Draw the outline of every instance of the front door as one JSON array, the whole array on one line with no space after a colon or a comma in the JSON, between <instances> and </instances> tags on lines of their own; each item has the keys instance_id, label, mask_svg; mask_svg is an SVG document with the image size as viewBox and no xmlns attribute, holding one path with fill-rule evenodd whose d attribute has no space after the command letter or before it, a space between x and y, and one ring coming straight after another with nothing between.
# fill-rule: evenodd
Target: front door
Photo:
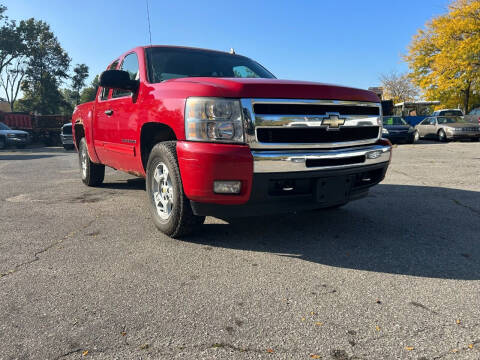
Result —
<instances>
[{"instance_id":1,"label":"front door","mask_svg":"<svg viewBox=\"0 0 480 360\"><path fill-rule=\"evenodd\" d=\"M137 159L141 156L135 150L138 139L138 112L137 97L130 91L115 89L112 92L111 98L108 102L108 109L110 116L116 124L115 132L112 135L112 141L105 145L106 150L110 152L110 156L115 159L116 168L120 170L139 172L138 165L142 163ZM125 56L120 67L120 69L128 72L132 80L139 80L139 66L137 54L134 52Z\"/></svg>"}]
</instances>

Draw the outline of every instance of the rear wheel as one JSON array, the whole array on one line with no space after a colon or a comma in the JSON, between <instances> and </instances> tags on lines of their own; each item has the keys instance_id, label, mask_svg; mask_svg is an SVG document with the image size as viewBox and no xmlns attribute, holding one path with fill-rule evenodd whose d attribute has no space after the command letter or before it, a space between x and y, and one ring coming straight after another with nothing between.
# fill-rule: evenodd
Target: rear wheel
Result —
<instances>
[{"instance_id":1,"label":"rear wheel","mask_svg":"<svg viewBox=\"0 0 480 360\"><path fill-rule=\"evenodd\" d=\"M82 180L85 185L90 186L97 186L101 184L104 179L105 169L105 165L96 164L91 161L87 150L87 146L85 138L81 138L79 145L79 160Z\"/></svg>"},{"instance_id":2,"label":"rear wheel","mask_svg":"<svg viewBox=\"0 0 480 360\"><path fill-rule=\"evenodd\" d=\"M0 149L4 149L6 146L6 141L4 137L0 137Z\"/></svg>"},{"instance_id":3,"label":"rear wheel","mask_svg":"<svg viewBox=\"0 0 480 360\"><path fill-rule=\"evenodd\" d=\"M479 142L480 140L480 138L474 138L470 140L473 142Z\"/></svg>"},{"instance_id":4,"label":"rear wheel","mask_svg":"<svg viewBox=\"0 0 480 360\"><path fill-rule=\"evenodd\" d=\"M446 142L447 140L446 134L444 130L439 130L438 134L437 137L438 135L438 140L441 142Z\"/></svg>"},{"instance_id":5,"label":"rear wheel","mask_svg":"<svg viewBox=\"0 0 480 360\"><path fill-rule=\"evenodd\" d=\"M184 194L178 163L176 149L176 142L170 141L156 144L152 149L148 159L146 175L146 185L149 205L153 220L157 228L167 235L176 238L189 234L196 230L203 222L206 217L194 215L189 201Z\"/></svg>"}]
</instances>

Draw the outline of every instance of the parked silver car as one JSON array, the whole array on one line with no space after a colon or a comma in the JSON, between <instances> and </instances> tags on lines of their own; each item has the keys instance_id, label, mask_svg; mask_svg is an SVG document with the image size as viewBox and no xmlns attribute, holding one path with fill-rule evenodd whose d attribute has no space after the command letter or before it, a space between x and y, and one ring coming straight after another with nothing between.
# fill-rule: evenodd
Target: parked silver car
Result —
<instances>
[{"instance_id":1,"label":"parked silver car","mask_svg":"<svg viewBox=\"0 0 480 360\"><path fill-rule=\"evenodd\" d=\"M29 135L27 132L19 130L14 130L9 127L3 123L0 122L0 149L4 149L6 147L10 145L14 145L18 148L24 148L29 142Z\"/></svg>"},{"instance_id":2,"label":"parked silver car","mask_svg":"<svg viewBox=\"0 0 480 360\"><path fill-rule=\"evenodd\" d=\"M470 139L473 141L479 141L480 137L480 126L466 121L460 116L434 116L426 118L415 127L415 136L419 138L430 138L437 139L440 141L446 141L452 139Z\"/></svg>"},{"instance_id":3,"label":"parked silver car","mask_svg":"<svg viewBox=\"0 0 480 360\"><path fill-rule=\"evenodd\" d=\"M72 124L70 123L62 126L60 136L62 143L63 147L67 150L73 150L74 146L72 134Z\"/></svg>"}]
</instances>

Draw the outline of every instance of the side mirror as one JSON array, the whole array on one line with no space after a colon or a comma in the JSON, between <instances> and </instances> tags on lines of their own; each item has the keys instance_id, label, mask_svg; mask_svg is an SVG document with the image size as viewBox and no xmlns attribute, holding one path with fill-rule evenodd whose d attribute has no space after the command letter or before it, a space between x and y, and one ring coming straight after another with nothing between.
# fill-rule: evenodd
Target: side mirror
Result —
<instances>
[{"instance_id":1,"label":"side mirror","mask_svg":"<svg viewBox=\"0 0 480 360\"><path fill-rule=\"evenodd\" d=\"M134 92L138 89L139 85L139 80L131 80L128 72L121 70L105 70L100 76L99 83L101 87L108 88L126 90Z\"/></svg>"}]
</instances>

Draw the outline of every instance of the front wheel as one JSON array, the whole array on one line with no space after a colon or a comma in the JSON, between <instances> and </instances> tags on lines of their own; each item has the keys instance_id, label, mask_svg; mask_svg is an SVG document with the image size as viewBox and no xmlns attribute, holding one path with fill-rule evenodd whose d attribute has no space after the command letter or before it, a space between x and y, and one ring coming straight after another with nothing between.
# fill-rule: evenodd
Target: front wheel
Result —
<instances>
[{"instance_id":1,"label":"front wheel","mask_svg":"<svg viewBox=\"0 0 480 360\"><path fill-rule=\"evenodd\" d=\"M413 144L419 141L420 137L418 131L415 131L413 137L412 141L410 142Z\"/></svg>"},{"instance_id":2,"label":"front wheel","mask_svg":"<svg viewBox=\"0 0 480 360\"><path fill-rule=\"evenodd\" d=\"M438 133L438 140L441 142L446 142L447 140L447 138L446 134L444 130L440 130Z\"/></svg>"},{"instance_id":3,"label":"front wheel","mask_svg":"<svg viewBox=\"0 0 480 360\"><path fill-rule=\"evenodd\" d=\"M170 237L177 238L191 233L203 223L205 217L194 215L189 202L183 191L183 187L178 164L175 141L170 141L156 144L150 153L147 165L146 178L146 185L149 205L153 220L157 228Z\"/></svg>"},{"instance_id":4,"label":"front wheel","mask_svg":"<svg viewBox=\"0 0 480 360\"><path fill-rule=\"evenodd\" d=\"M81 138L79 145L79 160L81 172L82 182L88 186L95 187L103 183L105 171L105 166L100 164L96 164L91 161L88 153L87 146L85 138Z\"/></svg>"}]
</instances>

